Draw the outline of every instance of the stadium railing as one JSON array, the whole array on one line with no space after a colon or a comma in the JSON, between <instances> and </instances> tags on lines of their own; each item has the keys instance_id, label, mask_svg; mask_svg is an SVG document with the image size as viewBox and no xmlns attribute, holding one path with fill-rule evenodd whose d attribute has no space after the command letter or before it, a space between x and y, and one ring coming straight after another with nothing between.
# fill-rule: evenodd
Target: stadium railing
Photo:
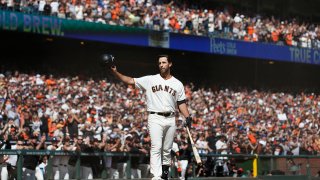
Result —
<instances>
[{"instance_id":1,"label":"stadium railing","mask_svg":"<svg viewBox=\"0 0 320 180\"><path fill-rule=\"evenodd\" d=\"M320 156L308 155L300 155L296 156L292 155L262 155L240 154L228 154L224 155L218 154L201 154L201 156L204 161L204 165L208 168L213 168L218 161L225 159L235 163L236 166L242 168L244 172L251 172L253 176L249 178L270 179L271 174L273 179L277 177L281 179L288 179L292 180L296 178L301 179L314 179L314 175L320 170ZM76 179L81 179L80 174L80 156L97 156L120 157L127 157L126 178L127 176L129 180L131 176L131 157L142 156L138 154L132 154L124 152L119 153L113 152L100 152L90 153L74 152L60 151L38 150L0 150L0 155L18 155L17 168L17 179L22 180L22 175L23 157L29 155L49 156L46 176L51 178L52 170L52 156L77 156L76 171ZM193 162L190 163L192 170L192 176L188 179L206 179L206 178L198 176L197 171L198 173L199 167ZM170 176L177 177L177 171L172 171ZM101 178L106 178L107 176L106 172L104 172ZM215 176L207 176L211 178ZM211 167L210 162L213 163ZM256 159L256 165L254 162Z\"/></svg>"}]
</instances>

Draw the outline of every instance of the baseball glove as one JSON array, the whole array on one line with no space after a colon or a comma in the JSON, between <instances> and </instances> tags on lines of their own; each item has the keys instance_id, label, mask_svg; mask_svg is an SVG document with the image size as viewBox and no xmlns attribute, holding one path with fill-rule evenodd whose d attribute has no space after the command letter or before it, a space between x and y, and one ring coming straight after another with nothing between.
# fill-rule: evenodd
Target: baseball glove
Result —
<instances>
[{"instance_id":1,"label":"baseball glove","mask_svg":"<svg viewBox=\"0 0 320 180\"><path fill-rule=\"evenodd\" d=\"M102 60L103 64L107 65L109 67L115 66L115 59L113 55L109 54L103 54L102 56Z\"/></svg>"}]
</instances>

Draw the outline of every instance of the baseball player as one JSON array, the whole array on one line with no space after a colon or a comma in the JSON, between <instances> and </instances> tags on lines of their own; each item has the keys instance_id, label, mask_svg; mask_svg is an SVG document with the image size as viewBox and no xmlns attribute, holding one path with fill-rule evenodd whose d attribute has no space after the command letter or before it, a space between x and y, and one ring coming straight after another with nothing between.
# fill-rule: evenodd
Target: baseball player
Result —
<instances>
[{"instance_id":1,"label":"baseball player","mask_svg":"<svg viewBox=\"0 0 320 180\"><path fill-rule=\"evenodd\" d=\"M170 69L172 66L172 62L168 55L160 55L158 59L158 65L160 73L155 75L150 75L138 78L134 78L124 75L117 71L117 69L113 61L113 56L111 56L111 65L110 68L115 77L116 77L125 83L136 87L145 91L147 99L147 111L149 112L148 119L148 129L150 133L151 140L150 163L151 168L150 171L153 176L152 180L164 179L168 179L168 174L171 161L171 152L174 136L176 130L175 117L176 106L185 118L185 126L191 126L191 118L186 104L184 87L182 83L171 74ZM110 60L109 56L107 60Z\"/></svg>"}]
</instances>

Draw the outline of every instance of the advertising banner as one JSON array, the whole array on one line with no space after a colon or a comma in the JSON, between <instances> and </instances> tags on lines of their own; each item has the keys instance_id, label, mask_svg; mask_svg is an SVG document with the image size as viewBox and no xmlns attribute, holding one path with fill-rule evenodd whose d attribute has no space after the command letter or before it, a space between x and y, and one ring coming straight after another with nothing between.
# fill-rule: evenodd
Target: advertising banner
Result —
<instances>
[{"instance_id":1,"label":"advertising banner","mask_svg":"<svg viewBox=\"0 0 320 180\"><path fill-rule=\"evenodd\" d=\"M153 31L142 28L138 28L119 26L108 25L100 23L95 23L75 20L61 19L55 17L26 14L17 12L5 11L0 11L0 30L16 31L26 33L30 33L61 37L74 38L84 40L89 40L140 46L165 48L177 50L197 52L221 55L234 56L250 58L255 58L263 60L270 60L290 62L313 64L320 65L320 50L295 47L291 46L280 46L272 44L247 42L243 41L202 36L187 35L175 33L171 33L164 31Z\"/></svg>"}]
</instances>

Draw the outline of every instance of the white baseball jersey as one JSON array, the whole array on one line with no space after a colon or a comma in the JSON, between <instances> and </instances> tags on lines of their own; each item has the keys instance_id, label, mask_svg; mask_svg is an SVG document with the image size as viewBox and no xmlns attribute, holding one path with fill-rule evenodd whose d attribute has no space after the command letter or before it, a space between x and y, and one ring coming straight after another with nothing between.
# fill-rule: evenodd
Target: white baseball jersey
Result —
<instances>
[{"instance_id":1,"label":"white baseball jersey","mask_svg":"<svg viewBox=\"0 0 320 180\"><path fill-rule=\"evenodd\" d=\"M151 75L138 78L134 78L135 84L135 86L141 89L146 91L147 103L147 111L160 112L175 112L177 103L177 101L181 101L185 100L185 93L183 84L177 79L176 78L172 76L170 79L166 80L161 77L159 73L155 75Z\"/></svg>"},{"instance_id":2,"label":"white baseball jersey","mask_svg":"<svg viewBox=\"0 0 320 180\"><path fill-rule=\"evenodd\" d=\"M59 156L53 156L52 161L52 165L57 166L61 163L60 162L61 157ZM53 145L49 145L47 148L47 150L53 150ZM59 147L54 150L61 150L62 148L62 146L57 146Z\"/></svg>"}]
</instances>

